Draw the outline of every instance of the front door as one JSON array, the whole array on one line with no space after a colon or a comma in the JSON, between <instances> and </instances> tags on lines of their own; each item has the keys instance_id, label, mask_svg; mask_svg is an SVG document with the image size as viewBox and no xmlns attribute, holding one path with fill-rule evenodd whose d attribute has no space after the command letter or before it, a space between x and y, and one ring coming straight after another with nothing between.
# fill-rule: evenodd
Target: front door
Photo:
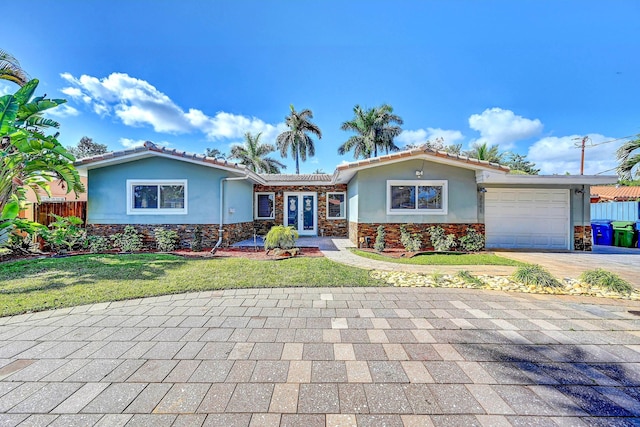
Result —
<instances>
[{"instance_id":1,"label":"front door","mask_svg":"<svg viewBox=\"0 0 640 427\"><path fill-rule=\"evenodd\" d=\"M317 235L317 193L284 193L284 200L285 204L284 208L285 212L284 218L285 226L291 226L298 231L299 235Z\"/></svg>"}]
</instances>

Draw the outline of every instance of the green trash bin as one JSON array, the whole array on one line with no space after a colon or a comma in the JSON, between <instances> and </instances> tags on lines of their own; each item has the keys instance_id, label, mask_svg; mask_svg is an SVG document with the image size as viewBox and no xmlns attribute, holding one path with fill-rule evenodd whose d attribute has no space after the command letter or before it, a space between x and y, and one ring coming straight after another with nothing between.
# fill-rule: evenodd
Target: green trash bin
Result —
<instances>
[{"instance_id":1,"label":"green trash bin","mask_svg":"<svg viewBox=\"0 0 640 427\"><path fill-rule=\"evenodd\" d=\"M634 246L635 234L634 222L626 221L614 221L612 223L614 238L614 246L625 247L629 248Z\"/></svg>"}]
</instances>

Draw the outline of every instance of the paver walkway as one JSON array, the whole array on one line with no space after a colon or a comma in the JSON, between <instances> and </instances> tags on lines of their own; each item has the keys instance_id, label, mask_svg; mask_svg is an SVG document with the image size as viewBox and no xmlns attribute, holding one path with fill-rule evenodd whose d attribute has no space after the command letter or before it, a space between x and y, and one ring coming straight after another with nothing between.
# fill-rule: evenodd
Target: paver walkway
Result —
<instances>
[{"instance_id":1,"label":"paver walkway","mask_svg":"<svg viewBox=\"0 0 640 427\"><path fill-rule=\"evenodd\" d=\"M451 289L411 288L297 288L221 291L150 298L0 318L0 425L103 426L367 426L640 425L640 317L633 313L640 305L621 301Z\"/></svg>"}]
</instances>

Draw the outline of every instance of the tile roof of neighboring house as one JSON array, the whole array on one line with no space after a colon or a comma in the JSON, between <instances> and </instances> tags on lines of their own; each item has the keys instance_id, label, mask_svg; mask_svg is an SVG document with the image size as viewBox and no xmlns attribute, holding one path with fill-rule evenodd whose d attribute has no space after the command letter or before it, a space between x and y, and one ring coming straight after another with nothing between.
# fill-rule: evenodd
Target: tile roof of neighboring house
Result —
<instances>
[{"instance_id":1,"label":"tile roof of neighboring house","mask_svg":"<svg viewBox=\"0 0 640 427\"><path fill-rule=\"evenodd\" d=\"M370 165L376 165L382 163L395 161L407 158L416 157L422 155L426 155L437 158L457 162L463 164L492 169L506 172L511 171L509 167L499 164L455 154L429 148L419 148L411 150L402 151L367 159L339 165L336 170L340 171Z\"/></svg>"},{"instance_id":2,"label":"tile roof of neighboring house","mask_svg":"<svg viewBox=\"0 0 640 427\"><path fill-rule=\"evenodd\" d=\"M600 199L614 201L631 201L640 199L640 186L591 186L590 190L591 196L598 196Z\"/></svg>"}]
</instances>

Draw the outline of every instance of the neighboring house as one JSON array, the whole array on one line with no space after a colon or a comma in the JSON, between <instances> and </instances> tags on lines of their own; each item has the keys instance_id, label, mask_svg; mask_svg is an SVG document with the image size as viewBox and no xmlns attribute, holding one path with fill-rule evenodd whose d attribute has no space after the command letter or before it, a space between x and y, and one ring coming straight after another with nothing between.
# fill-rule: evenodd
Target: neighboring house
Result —
<instances>
[{"instance_id":1,"label":"neighboring house","mask_svg":"<svg viewBox=\"0 0 640 427\"><path fill-rule=\"evenodd\" d=\"M83 202L87 202L87 193L85 192L77 195L73 192L67 193L67 189L61 180L55 180L49 183L50 194L47 194L43 189L38 189L38 195L41 203L46 202L72 202L76 201ZM33 189L29 188L27 192L26 208L20 212L20 217L32 220L36 220L33 206L38 203L38 198ZM87 177L81 177L81 181L86 189L87 185Z\"/></svg>"},{"instance_id":2,"label":"neighboring house","mask_svg":"<svg viewBox=\"0 0 640 427\"><path fill-rule=\"evenodd\" d=\"M410 232L423 234L423 242L428 242L426 231L431 225L439 225L460 238L470 227L484 234L488 248L560 249L590 250L589 185L615 183L616 177L600 176L544 176L510 175L504 166L428 149L415 149L342 165L332 174L294 175L255 174L243 166L198 155L162 148L148 142L143 147L92 157L75 162L77 167L88 175L88 199L87 226L91 232L106 235L120 231L126 224L132 224L149 236L158 225L175 229L185 245L191 238L196 224L204 229L204 246L213 246L218 239L218 229L223 228L223 244L228 244L266 233L273 224L292 225L302 235L349 237L356 246L374 242L378 225L385 225L388 246L400 247L399 226L406 223Z\"/></svg>"},{"instance_id":3,"label":"neighboring house","mask_svg":"<svg viewBox=\"0 0 640 427\"><path fill-rule=\"evenodd\" d=\"M607 202L611 202L640 201L640 186L626 186L617 185L613 186L592 186L590 190L591 200L592 203Z\"/></svg>"}]
</instances>

